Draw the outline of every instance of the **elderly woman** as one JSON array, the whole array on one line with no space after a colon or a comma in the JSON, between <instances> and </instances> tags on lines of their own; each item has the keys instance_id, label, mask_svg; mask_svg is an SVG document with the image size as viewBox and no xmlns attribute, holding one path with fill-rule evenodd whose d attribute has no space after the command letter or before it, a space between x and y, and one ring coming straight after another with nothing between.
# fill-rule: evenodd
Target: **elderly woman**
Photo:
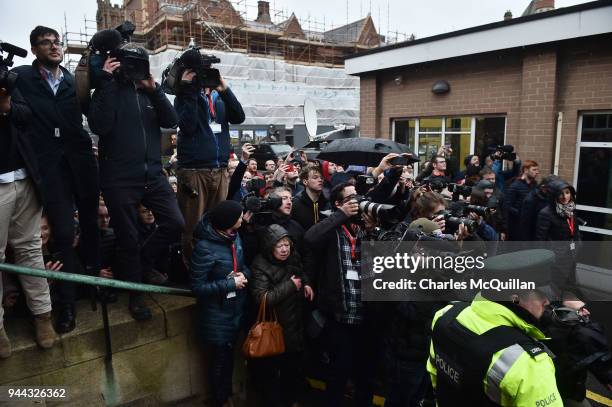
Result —
<instances>
[{"instance_id":1,"label":"elderly woman","mask_svg":"<svg viewBox=\"0 0 612 407\"><path fill-rule=\"evenodd\" d=\"M272 224L267 228L262 244L262 250L255 258L251 266L253 279L250 289L255 301L258 305L265 299L271 312L275 312L282 327L285 344L285 353L279 356L251 360L250 364L259 382L265 406L291 406L296 404L300 383L303 378L301 371L301 358L303 347L302 305L305 298L313 300L313 291L303 273L300 259L286 230L278 224Z\"/></svg>"}]
</instances>

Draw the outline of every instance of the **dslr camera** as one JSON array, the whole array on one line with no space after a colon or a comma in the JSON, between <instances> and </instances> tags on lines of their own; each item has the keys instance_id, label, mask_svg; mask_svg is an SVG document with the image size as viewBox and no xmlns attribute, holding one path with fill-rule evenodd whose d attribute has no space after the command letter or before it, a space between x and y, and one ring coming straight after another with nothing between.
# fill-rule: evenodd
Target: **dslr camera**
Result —
<instances>
[{"instance_id":1,"label":"dslr camera","mask_svg":"<svg viewBox=\"0 0 612 407\"><path fill-rule=\"evenodd\" d=\"M5 42L0 42L0 88L5 88L10 96L14 89L18 76L18 74L14 72L9 72L9 67L13 66L13 56L18 56L22 58L27 57L27 51L21 48ZM5 59L1 54L5 52L9 55Z\"/></svg>"},{"instance_id":2,"label":"dslr camera","mask_svg":"<svg viewBox=\"0 0 612 407\"><path fill-rule=\"evenodd\" d=\"M463 213L456 213L453 211L446 210L442 210L434 214L434 218L435 217L442 215L445 222L445 233L450 234L454 234L458 229L462 223L470 235L478 228L478 223L474 220L467 217L463 216Z\"/></svg>"},{"instance_id":3,"label":"dslr camera","mask_svg":"<svg viewBox=\"0 0 612 407\"><path fill-rule=\"evenodd\" d=\"M177 94L181 86L193 84L199 88L208 88L213 89L221 84L221 77L218 69L212 68L211 65L220 62L219 58L213 55L205 55L200 53L200 48L192 45L168 66L162 73L162 86L165 92L173 95ZM196 73L194 83L183 83L182 76L186 69L190 69Z\"/></svg>"},{"instance_id":4,"label":"dslr camera","mask_svg":"<svg viewBox=\"0 0 612 407\"><path fill-rule=\"evenodd\" d=\"M510 145L498 145L495 147L489 148L489 151L492 151L491 158L492 160L499 159L512 161L516 160L516 154L514 151L514 146Z\"/></svg>"},{"instance_id":5,"label":"dslr camera","mask_svg":"<svg viewBox=\"0 0 612 407\"><path fill-rule=\"evenodd\" d=\"M447 185L448 191L452 193L452 200L454 201L458 201L461 195L464 199L470 196L472 192L472 187L465 185L461 185L454 183L450 183Z\"/></svg>"}]
</instances>

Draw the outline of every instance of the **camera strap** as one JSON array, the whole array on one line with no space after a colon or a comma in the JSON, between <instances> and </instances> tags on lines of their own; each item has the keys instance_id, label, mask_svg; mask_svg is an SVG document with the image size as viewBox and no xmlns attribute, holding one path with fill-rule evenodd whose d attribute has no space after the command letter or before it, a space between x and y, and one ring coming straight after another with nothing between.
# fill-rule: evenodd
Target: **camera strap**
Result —
<instances>
[{"instance_id":1,"label":"camera strap","mask_svg":"<svg viewBox=\"0 0 612 407\"><path fill-rule=\"evenodd\" d=\"M356 255L356 238L352 236L348 229L345 225L341 225L345 235L349 241L351 246L351 259L355 261Z\"/></svg>"},{"instance_id":2,"label":"camera strap","mask_svg":"<svg viewBox=\"0 0 612 407\"><path fill-rule=\"evenodd\" d=\"M570 216L570 217L566 219L570 232L571 237L573 238L574 234L575 226L575 221L573 216Z\"/></svg>"},{"instance_id":3,"label":"camera strap","mask_svg":"<svg viewBox=\"0 0 612 407\"><path fill-rule=\"evenodd\" d=\"M233 264L233 272L236 273L237 273L238 269L237 264L237 258L236 247L235 243L232 243L231 247Z\"/></svg>"},{"instance_id":4,"label":"camera strap","mask_svg":"<svg viewBox=\"0 0 612 407\"><path fill-rule=\"evenodd\" d=\"M204 95L207 101L209 106L209 111L212 119L213 121L216 117L216 114L214 106L214 102L213 99L212 94L210 91Z\"/></svg>"}]
</instances>

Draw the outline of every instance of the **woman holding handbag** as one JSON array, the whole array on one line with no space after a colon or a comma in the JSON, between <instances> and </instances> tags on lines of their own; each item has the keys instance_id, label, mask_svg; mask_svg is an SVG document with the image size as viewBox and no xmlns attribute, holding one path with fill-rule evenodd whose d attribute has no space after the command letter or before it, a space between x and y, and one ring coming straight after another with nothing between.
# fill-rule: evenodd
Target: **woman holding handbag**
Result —
<instances>
[{"instance_id":1,"label":"woman holding handbag","mask_svg":"<svg viewBox=\"0 0 612 407\"><path fill-rule=\"evenodd\" d=\"M288 233L281 225L273 224L268 227L263 235L262 250L255 258L251 266L253 276L250 288L255 301L259 306L263 300L270 313L275 316L282 328L286 352L276 356L257 358L248 360L254 372L266 406L296 406L300 383L303 379L302 370L303 334L302 305L304 298L313 301L314 293L303 273L299 255L294 250Z\"/></svg>"},{"instance_id":2,"label":"woman holding handbag","mask_svg":"<svg viewBox=\"0 0 612 407\"><path fill-rule=\"evenodd\" d=\"M242 245L238 233L242 220L242 206L234 201L222 201L206 213L195 229L194 235L197 240L192 256L191 271L191 282L192 290L197 297L196 320L196 332L207 349L209 368L209 384L215 407L232 407L232 381L235 344L240 327L247 297L247 285L250 272L244 264Z\"/></svg>"}]
</instances>

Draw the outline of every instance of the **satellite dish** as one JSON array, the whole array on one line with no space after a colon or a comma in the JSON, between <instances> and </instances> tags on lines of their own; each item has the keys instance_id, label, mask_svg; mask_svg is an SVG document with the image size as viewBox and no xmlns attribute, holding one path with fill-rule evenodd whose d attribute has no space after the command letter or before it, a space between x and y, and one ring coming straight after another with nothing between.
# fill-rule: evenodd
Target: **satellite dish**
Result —
<instances>
[{"instance_id":1,"label":"satellite dish","mask_svg":"<svg viewBox=\"0 0 612 407\"><path fill-rule=\"evenodd\" d=\"M317 113L315 103L310 99L306 98L304 104L304 119L307 131L309 134L310 139L316 138L317 134Z\"/></svg>"}]
</instances>

